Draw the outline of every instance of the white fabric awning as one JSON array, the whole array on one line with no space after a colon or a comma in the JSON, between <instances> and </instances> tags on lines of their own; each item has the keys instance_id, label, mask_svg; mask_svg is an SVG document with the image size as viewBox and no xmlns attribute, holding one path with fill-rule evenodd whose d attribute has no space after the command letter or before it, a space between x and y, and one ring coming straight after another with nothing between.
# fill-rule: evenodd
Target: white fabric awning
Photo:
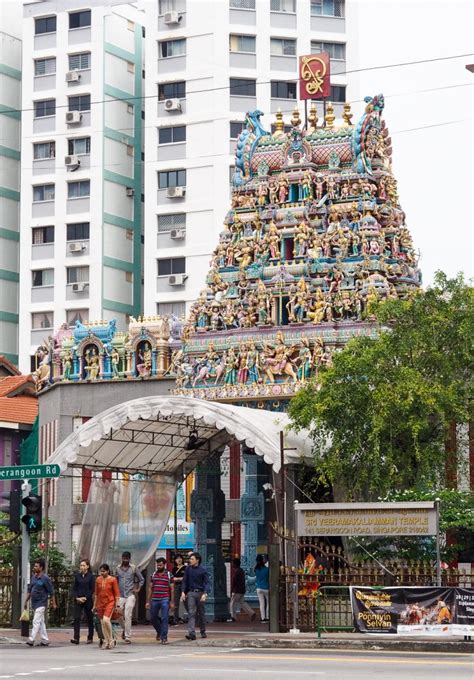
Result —
<instances>
[{"instance_id":1,"label":"white fabric awning","mask_svg":"<svg viewBox=\"0 0 474 680\"><path fill-rule=\"evenodd\" d=\"M251 448L278 472L280 468L280 432L284 431L284 456L285 464L311 460L312 443L307 433L297 433L287 430L289 419L286 414L213 402L180 396L158 396L139 398L113 407L92 418L67 437L56 449L47 462L59 464L63 471L69 466L82 466L99 469L112 469L153 474L188 474L199 463L233 440L238 440ZM199 446L191 451L186 448L190 433L194 429L198 430Z\"/></svg>"}]
</instances>

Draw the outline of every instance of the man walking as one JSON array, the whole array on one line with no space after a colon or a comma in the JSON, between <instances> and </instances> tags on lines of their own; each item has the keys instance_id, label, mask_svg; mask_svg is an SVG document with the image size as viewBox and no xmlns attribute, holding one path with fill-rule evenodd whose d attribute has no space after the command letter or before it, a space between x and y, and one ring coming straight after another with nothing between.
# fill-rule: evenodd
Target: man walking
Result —
<instances>
[{"instance_id":1,"label":"man walking","mask_svg":"<svg viewBox=\"0 0 474 680\"><path fill-rule=\"evenodd\" d=\"M90 562L87 558L80 561L79 572L75 574L72 592L74 600L74 634L71 640L71 644L79 644L80 638L80 625L82 612L84 611L87 620L88 628L87 644L91 644L93 640L94 625L93 618L93 595L95 591L95 578L90 569Z\"/></svg>"},{"instance_id":2,"label":"man walking","mask_svg":"<svg viewBox=\"0 0 474 680\"><path fill-rule=\"evenodd\" d=\"M157 634L156 639L161 640L161 644L166 645L168 642L169 609L174 609L174 585L172 575L165 569L166 561L162 556L156 559L156 570L152 576L150 581L148 597L146 607L150 609L150 618Z\"/></svg>"},{"instance_id":3,"label":"man walking","mask_svg":"<svg viewBox=\"0 0 474 680\"><path fill-rule=\"evenodd\" d=\"M230 611L231 617L228 621L235 621L237 614L237 606L242 611L248 612L251 621L254 621L256 617L254 610L245 602L244 598L246 590L245 577L245 573L241 566L241 560L235 557L232 562L233 564L234 570L231 587L231 592Z\"/></svg>"},{"instance_id":4,"label":"man walking","mask_svg":"<svg viewBox=\"0 0 474 680\"><path fill-rule=\"evenodd\" d=\"M121 564L117 566L116 575L118 582L120 593L120 601L119 606L123 613L123 622L124 630L122 634L122 639L124 639L126 644L131 644L131 634L132 616L136 600L136 595L144 583L144 578L136 566L131 563L131 553L125 550L122 554L122 560Z\"/></svg>"},{"instance_id":5,"label":"man walking","mask_svg":"<svg viewBox=\"0 0 474 680\"><path fill-rule=\"evenodd\" d=\"M48 646L49 642L45 622L45 613L49 598L51 598L51 605L53 609L57 608L52 582L45 572L45 559L39 558L33 563L33 575L28 586L28 593L24 605L24 609L26 609L31 598L31 604L34 614L31 634L26 644L33 647L37 635L40 634L40 646Z\"/></svg>"},{"instance_id":6,"label":"man walking","mask_svg":"<svg viewBox=\"0 0 474 680\"><path fill-rule=\"evenodd\" d=\"M207 637L205 626L205 609L204 604L206 600L209 587L209 579L207 571L201 564L201 557L199 553L194 552L189 555L189 564L184 574L181 598L184 602L187 598L188 612L188 633L185 637L189 640L196 640L195 628L196 618L197 618L202 639Z\"/></svg>"}]
</instances>

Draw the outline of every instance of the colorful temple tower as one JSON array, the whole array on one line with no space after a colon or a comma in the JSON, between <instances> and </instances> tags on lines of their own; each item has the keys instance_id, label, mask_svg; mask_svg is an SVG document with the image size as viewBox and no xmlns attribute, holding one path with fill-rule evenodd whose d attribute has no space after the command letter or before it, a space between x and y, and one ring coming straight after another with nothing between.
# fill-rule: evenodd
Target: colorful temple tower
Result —
<instances>
[{"instance_id":1,"label":"colorful temple tower","mask_svg":"<svg viewBox=\"0 0 474 680\"><path fill-rule=\"evenodd\" d=\"M398 198L397 183L392 173L390 136L382 116L384 97L366 97L366 110L356 126L352 124L350 106L345 104L342 125L336 125L332 105L328 105L325 118L319 126L316 107L312 106L304 129L296 107L287 133L281 112L277 113L273 134L263 128L260 110L246 113L246 125L237 142L231 207L224 220L224 227L213 255L205 287L192 308L182 334L183 346L172 358L172 369L177 373L177 394L237 403L274 410L285 410L291 396L354 335L376 333L372 310L377 300L410 295L420 286L421 278L413 245Z\"/></svg>"}]
</instances>

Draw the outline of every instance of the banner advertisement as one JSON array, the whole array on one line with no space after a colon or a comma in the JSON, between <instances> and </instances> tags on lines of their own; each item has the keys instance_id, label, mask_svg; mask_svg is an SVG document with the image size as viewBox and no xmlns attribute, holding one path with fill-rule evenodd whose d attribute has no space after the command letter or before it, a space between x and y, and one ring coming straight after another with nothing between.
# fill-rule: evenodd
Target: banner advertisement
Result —
<instances>
[{"instance_id":1,"label":"banner advertisement","mask_svg":"<svg viewBox=\"0 0 474 680\"><path fill-rule=\"evenodd\" d=\"M301 56L299 59L300 100L326 98L330 96L330 55L326 52L322 52L317 54Z\"/></svg>"},{"instance_id":2,"label":"banner advertisement","mask_svg":"<svg viewBox=\"0 0 474 680\"><path fill-rule=\"evenodd\" d=\"M350 586L351 602L355 628L359 632L382 634L445 636L456 635L474 635L474 589L431 587L393 587L383 588Z\"/></svg>"}]
</instances>

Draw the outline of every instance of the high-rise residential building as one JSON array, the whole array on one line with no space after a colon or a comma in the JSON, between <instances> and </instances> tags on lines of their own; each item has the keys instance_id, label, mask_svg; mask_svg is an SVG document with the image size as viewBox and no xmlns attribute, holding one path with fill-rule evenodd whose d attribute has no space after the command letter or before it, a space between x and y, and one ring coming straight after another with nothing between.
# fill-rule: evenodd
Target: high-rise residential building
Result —
<instances>
[{"instance_id":1,"label":"high-rise residential building","mask_svg":"<svg viewBox=\"0 0 474 680\"><path fill-rule=\"evenodd\" d=\"M20 22L14 20L18 12L13 7L8 19L5 5L0 10L1 28L0 35L0 355L4 355L15 364L18 362L18 311L19 289L20 188L21 58Z\"/></svg>"},{"instance_id":2,"label":"high-rise residential building","mask_svg":"<svg viewBox=\"0 0 474 680\"><path fill-rule=\"evenodd\" d=\"M280 108L287 124L296 103L303 115L303 105L298 100L298 56L325 50L331 54L332 86L331 98L338 116L346 99L346 52L347 32L344 0L157 0L144 3L147 20L146 59L145 196L144 310L146 315L172 313L180 317L204 286L210 258L228 208L236 140L242 129L246 111L257 109L264 111L263 124L269 131ZM323 115L322 106L318 105L319 117Z\"/></svg>"},{"instance_id":3,"label":"high-rise residential building","mask_svg":"<svg viewBox=\"0 0 474 680\"><path fill-rule=\"evenodd\" d=\"M125 326L130 315L138 314L142 306L142 204L143 50L144 31L138 10L132 5L93 0L39 0L24 3L23 35L22 144L20 269L21 273L19 321L21 331L19 343L20 367L26 371L33 367L35 350L58 326L91 320L116 318L119 326Z\"/></svg>"}]
</instances>

